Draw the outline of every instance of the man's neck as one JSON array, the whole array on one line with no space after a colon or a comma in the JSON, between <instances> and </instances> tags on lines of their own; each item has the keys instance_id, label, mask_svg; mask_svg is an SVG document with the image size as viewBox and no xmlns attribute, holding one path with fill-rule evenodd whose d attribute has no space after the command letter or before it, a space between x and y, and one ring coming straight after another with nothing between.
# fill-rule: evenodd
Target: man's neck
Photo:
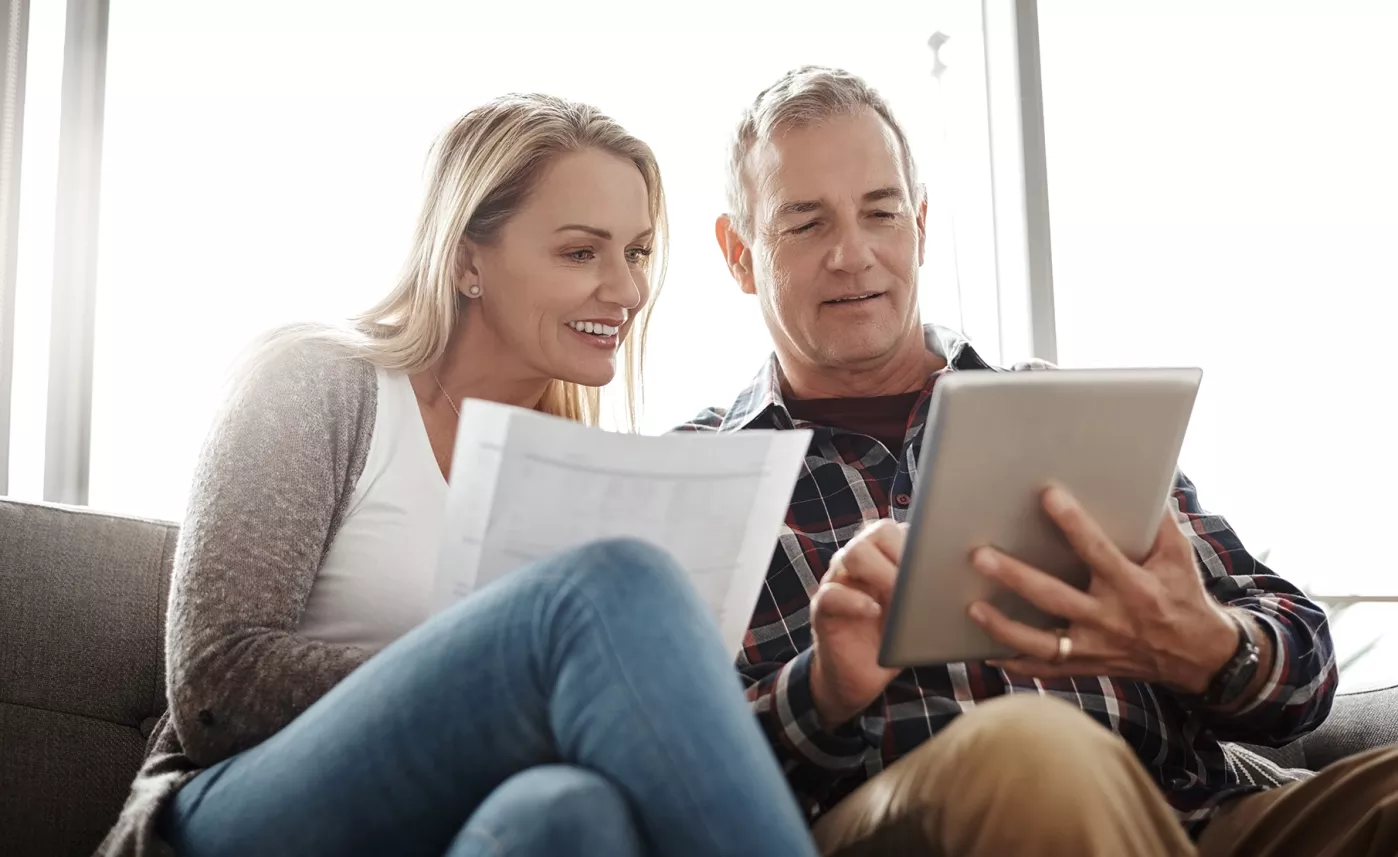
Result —
<instances>
[{"instance_id":1,"label":"man's neck","mask_svg":"<svg viewBox=\"0 0 1398 857\"><path fill-rule=\"evenodd\" d=\"M928 376L946 366L944 359L928 350L920 334L916 340L910 338L903 346L877 361L862 366L842 367L814 366L778 355L783 393L795 399L857 398L904 394L921 390L925 386Z\"/></svg>"}]
</instances>

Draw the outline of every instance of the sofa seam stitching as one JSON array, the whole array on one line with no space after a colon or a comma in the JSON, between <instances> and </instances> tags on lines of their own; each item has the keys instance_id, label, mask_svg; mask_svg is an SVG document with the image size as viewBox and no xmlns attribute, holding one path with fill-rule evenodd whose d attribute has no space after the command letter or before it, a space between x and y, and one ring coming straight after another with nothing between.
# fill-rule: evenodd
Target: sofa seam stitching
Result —
<instances>
[{"instance_id":1,"label":"sofa seam stitching","mask_svg":"<svg viewBox=\"0 0 1398 857\"><path fill-rule=\"evenodd\" d=\"M9 706L44 713L61 715L99 722L131 729L140 732L139 723L124 722L94 715L76 712L63 709L47 708L9 700L0 699L0 706Z\"/></svg>"}]
</instances>

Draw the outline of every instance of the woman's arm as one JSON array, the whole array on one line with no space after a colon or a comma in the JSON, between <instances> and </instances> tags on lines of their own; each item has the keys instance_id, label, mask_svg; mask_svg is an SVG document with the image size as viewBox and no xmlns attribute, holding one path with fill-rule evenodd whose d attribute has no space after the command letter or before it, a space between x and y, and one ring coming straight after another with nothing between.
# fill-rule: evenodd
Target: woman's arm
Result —
<instances>
[{"instance_id":1,"label":"woman's arm","mask_svg":"<svg viewBox=\"0 0 1398 857\"><path fill-rule=\"evenodd\" d=\"M199 766L208 766L269 738L358 666L368 655L357 648L312 641L298 636L297 629L309 592L364 464L377 405L374 369L362 361L335 355L330 347L301 343L260 362L229 399L210 434L199 463L175 561L167 634L170 716L185 754Z\"/></svg>"}]
</instances>

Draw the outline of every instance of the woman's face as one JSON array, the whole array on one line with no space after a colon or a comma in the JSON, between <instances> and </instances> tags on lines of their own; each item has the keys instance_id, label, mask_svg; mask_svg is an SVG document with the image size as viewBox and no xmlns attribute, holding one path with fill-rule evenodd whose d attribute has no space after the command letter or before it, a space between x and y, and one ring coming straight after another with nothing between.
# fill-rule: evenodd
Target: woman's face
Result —
<instances>
[{"instance_id":1,"label":"woman's face","mask_svg":"<svg viewBox=\"0 0 1398 857\"><path fill-rule=\"evenodd\" d=\"M617 348L650 294L644 266L652 248L653 230L645 181L633 162L599 150L591 149L559 156L548 166L523 206L506 222L497 238L487 245L470 245L468 269L461 288L479 285L481 292L475 307L498 342L538 376L600 387L613 380Z\"/></svg>"}]
</instances>

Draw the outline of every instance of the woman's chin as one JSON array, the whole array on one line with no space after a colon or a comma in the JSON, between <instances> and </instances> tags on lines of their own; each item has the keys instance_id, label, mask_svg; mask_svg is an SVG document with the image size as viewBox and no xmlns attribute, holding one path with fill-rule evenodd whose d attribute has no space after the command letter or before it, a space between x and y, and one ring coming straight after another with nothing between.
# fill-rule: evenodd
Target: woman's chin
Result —
<instances>
[{"instance_id":1,"label":"woman's chin","mask_svg":"<svg viewBox=\"0 0 1398 857\"><path fill-rule=\"evenodd\" d=\"M599 365L595 368L575 365L563 371L555 373L554 377L561 381L591 387L604 387L614 379L616 374L615 367L610 360L603 365Z\"/></svg>"}]
</instances>

